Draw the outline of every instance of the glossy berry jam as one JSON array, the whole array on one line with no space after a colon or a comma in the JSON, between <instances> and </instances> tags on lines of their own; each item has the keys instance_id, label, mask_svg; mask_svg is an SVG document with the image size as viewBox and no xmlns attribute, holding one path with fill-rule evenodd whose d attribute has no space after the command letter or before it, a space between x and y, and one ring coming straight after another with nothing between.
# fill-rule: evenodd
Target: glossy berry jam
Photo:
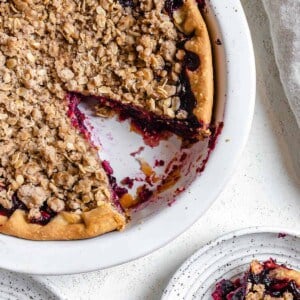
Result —
<instances>
[{"instance_id":1,"label":"glossy berry jam","mask_svg":"<svg viewBox=\"0 0 300 300\"><path fill-rule=\"evenodd\" d=\"M13 214L15 210L19 209L23 210L27 210L27 208L24 204L24 203L19 200L16 194L15 193L12 197L12 207L11 209L7 209L0 205L0 215L6 216L9 217Z\"/></svg>"},{"instance_id":2,"label":"glossy berry jam","mask_svg":"<svg viewBox=\"0 0 300 300\"><path fill-rule=\"evenodd\" d=\"M199 9L202 11L205 9L206 5L206 0L196 0L198 4Z\"/></svg>"},{"instance_id":3,"label":"glossy berry jam","mask_svg":"<svg viewBox=\"0 0 300 300\"><path fill-rule=\"evenodd\" d=\"M15 193L12 198L12 203L13 205L11 209L6 209L0 205L0 215L7 216L5 217L9 217L18 209L22 209L20 210L28 211L28 210L24 203L18 199L17 195ZM34 223L42 225L45 225L57 214L49 208L46 203L40 208L41 216L41 217L37 219L33 219L29 221L32 223Z\"/></svg>"},{"instance_id":4,"label":"glossy berry jam","mask_svg":"<svg viewBox=\"0 0 300 300\"><path fill-rule=\"evenodd\" d=\"M165 3L165 9L170 16L172 16L172 15L174 11L175 10L179 8L183 5L183 0L166 0Z\"/></svg>"},{"instance_id":5,"label":"glossy berry jam","mask_svg":"<svg viewBox=\"0 0 300 300\"><path fill-rule=\"evenodd\" d=\"M52 211L45 202L44 204L40 210L41 214L41 217L37 219L33 219L32 218L31 223L33 223L41 225L45 225L49 223L52 218L56 216L56 212Z\"/></svg>"},{"instance_id":6,"label":"glossy berry jam","mask_svg":"<svg viewBox=\"0 0 300 300\"><path fill-rule=\"evenodd\" d=\"M173 12L177 9L181 7L183 4L183 0L165 0L165 10L166 10L168 14L172 16ZM199 9L202 11L205 9L206 5L206 1L204 0L196 0L196 1L198 4Z\"/></svg>"},{"instance_id":7,"label":"glossy berry jam","mask_svg":"<svg viewBox=\"0 0 300 300\"><path fill-rule=\"evenodd\" d=\"M133 179L129 177L125 177L121 182L122 185L127 186L131 189L133 187L134 183L134 179Z\"/></svg>"},{"instance_id":8,"label":"glossy berry jam","mask_svg":"<svg viewBox=\"0 0 300 300\"><path fill-rule=\"evenodd\" d=\"M146 185L144 185L138 189L137 194L139 201L139 203L143 203L148 201L152 196L153 195L153 191L149 190Z\"/></svg>"},{"instance_id":9,"label":"glossy berry jam","mask_svg":"<svg viewBox=\"0 0 300 300\"><path fill-rule=\"evenodd\" d=\"M0 205L0 215L1 215L9 217L13 214L15 210L19 209L27 211L27 207L24 204L24 203L19 200L16 194L15 193L12 197L12 207L11 209L7 209Z\"/></svg>"},{"instance_id":10,"label":"glossy berry jam","mask_svg":"<svg viewBox=\"0 0 300 300\"><path fill-rule=\"evenodd\" d=\"M78 97L76 93L70 93L67 95L68 107L67 116L70 118L72 125L80 131L86 139L90 140L91 134L90 136L90 132L87 129L84 122L86 118L84 114L79 110L78 106L80 102L80 97Z\"/></svg>"},{"instance_id":11,"label":"glossy berry jam","mask_svg":"<svg viewBox=\"0 0 300 300\"><path fill-rule=\"evenodd\" d=\"M238 280L233 282L229 280L226 280L224 279L216 285L216 288L212 295L212 298L215 300L226 300L231 299L234 297L238 297L242 290L240 281ZM235 299L237 300L239 298Z\"/></svg>"},{"instance_id":12,"label":"glossy berry jam","mask_svg":"<svg viewBox=\"0 0 300 300\"><path fill-rule=\"evenodd\" d=\"M112 192L112 199L117 208L122 211L123 209L120 204L119 200L124 194L128 193L128 190L126 188L118 186L116 179L113 175L113 170L109 162L105 160L103 161L102 162L102 166L106 173L109 180L110 185Z\"/></svg>"},{"instance_id":13,"label":"glossy berry jam","mask_svg":"<svg viewBox=\"0 0 300 300\"><path fill-rule=\"evenodd\" d=\"M133 7L134 5L134 4L133 0L119 0L119 3L124 7Z\"/></svg>"},{"instance_id":14,"label":"glossy berry jam","mask_svg":"<svg viewBox=\"0 0 300 300\"><path fill-rule=\"evenodd\" d=\"M102 105L110 107L119 115L121 120L130 119L134 125L146 138L154 140L154 145L156 140L161 140L161 133L166 132L171 132L188 140L193 140L197 135L202 125L192 113L188 118L183 120L179 119L171 119L163 116L159 116L142 108L137 107L131 104L124 104L115 100L102 97L92 96L88 97L75 93L69 93L68 99L72 101L68 114L71 118L73 125L80 129L80 130L86 137L90 136L84 124L84 117L76 111L80 109L73 104L77 105L82 101L93 99ZM190 87L188 80L186 80L186 75L183 74L181 78L182 89L179 95L183 99L182 104L182 108L191 113L195 105L195 99ZM79 119L75 118L79 115Z\"/></svg>"},{"instance_id":15,"label":"glossy berry jam","mask_svg":"<svg viewBox=\"0 0 300 300\"><path fill-rule=\"evenodd\" d=\"M190 51L186 51L185 58L184 56L184 61L183 65L189 70L191 71L195 71L199 68L200 64L200 59L198 55Z\"/></svg>"}]
</instances>

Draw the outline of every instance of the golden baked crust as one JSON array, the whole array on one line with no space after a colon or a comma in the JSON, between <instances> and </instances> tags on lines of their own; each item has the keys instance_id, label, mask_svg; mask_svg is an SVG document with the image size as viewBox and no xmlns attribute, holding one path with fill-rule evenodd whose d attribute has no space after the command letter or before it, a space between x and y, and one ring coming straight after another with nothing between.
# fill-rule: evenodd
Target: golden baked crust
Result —
<instances>
[{"instance_id":1,"label":"golden baked crust","mask_svg":"<svg viewBox=\"0 0 300 300\"><path fill-rule=\"evenodd\" d=\"M35 240L71 240L91 238L115 230L121 230L124 228L126 221L124 216L119 213L109 204L103 202L103 204L98 207L80 215L69 212L61 212L46 225L33 224L28 222L25 211L17 209L10 218L4 216L0 216L0 232L6 234L26 239Z\"/></svg>"},{"instance_id":2,"label":"golden baked crust","mask_svg":"<svg viewBox=\"0 0 300 300\"><path fill-rule=\"evenodd\" d=\"M209 35L206 24L200 12L197 4L195 0L183 0L183 6L174 11L174 20L176 27L187 35L193 34L193 37L185 43L185 49L194 53L197 54L200 59L200 66L194 71L187 70L187 74L190 82L192 91L196 99L197 103L193 112L199 121L203 122L204 126L208 126L210 123L212 115L214 91L213 70L212 53Z\"/></svg>"}]
</instances>

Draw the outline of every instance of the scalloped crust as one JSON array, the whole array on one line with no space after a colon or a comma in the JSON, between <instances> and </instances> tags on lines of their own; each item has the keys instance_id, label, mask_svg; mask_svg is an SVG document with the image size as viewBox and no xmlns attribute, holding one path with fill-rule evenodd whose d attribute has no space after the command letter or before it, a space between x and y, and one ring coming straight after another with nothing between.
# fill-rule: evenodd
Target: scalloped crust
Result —
<instances>
[{"instance_id":1,"label":"scalloped crust","mask_svg":"<svg viewBox=\"0 0 300 300\"><path fill-rule=\"evenodd\" d=\"M194 71L187 70L187 74L190 82L191 88L197 102L193 112L199 121L203 122L204 130L208 129L212 116L214 91L213 66L211 44L209 35L206 24L200 12L196 0L184 0L183 4L179 9L175 10L173 15L175 24L179 30L188 35L194 33L193 37L185 43L185 49L194 53L197 54L200 59L200 65L198 69Z\"/></svg>"},{"instance_id":2,"label":"scalloped crust","mask_svg":"<svg viewBox=\"0 0 300 300\"><path fill-rule=\"evenodd\" d=\"M87 212L85 212L80 215L68 212L61 212L46 225L42 225L30 223L27 220L25 211L18 209L14 212L10 218L4 216L0 216L0 232L6 234L26 239L35 240L76 240L89 238L98 236L111 231L117 230L121 230L125 227L126 221L125 217L114 209L111 204L103 202L100 206Z\"/></svg>"}]
</instances>

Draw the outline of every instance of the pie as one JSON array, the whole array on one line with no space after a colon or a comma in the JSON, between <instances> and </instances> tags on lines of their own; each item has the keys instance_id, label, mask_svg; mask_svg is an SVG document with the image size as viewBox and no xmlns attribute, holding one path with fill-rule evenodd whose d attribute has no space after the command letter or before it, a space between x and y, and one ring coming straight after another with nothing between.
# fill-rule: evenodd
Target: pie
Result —
<instances>
[{"instance_id":1,"label":"pie","mask_svg":"<svg viewBox=\"0 0 300 300\"><path fill-rule=\"evenodd\" d=\"M225 279L218 283L212 297L215 300L270 300L274 299L287 300L300 300L300 272L295 270L290 269L283 265L277 264L275 260L271 259L262 263L261 263L256 260L252 261L249 271L245 274L243 278L234 281L226 280Z\"/></svg>"},{"instance_id":2,"label":"pie","mask_svg":"<svg viewBox=\"0 0 300 300\"><path fill-rule=\"evenodd\" d=\"M130 118L137 128L145 134L154 135L167 131L191 142L208 137L211 132L211 124L213 105L213 68L210 39L200 8L204 4L193 0L52 0L6 0L0 2L0 232L22 238L36 240L59 240L82 239L97 236L113 230L122 230L128 221L128 216L118 201L128 192L117 185L108 161L101 161L98 155L99 148L92 143L90 132L84 123L85 117L78 107L79 103L93 98L98 104L94 112L101 117L107 117L116 112L120 118Z\"/></svg>"}]
</instances>

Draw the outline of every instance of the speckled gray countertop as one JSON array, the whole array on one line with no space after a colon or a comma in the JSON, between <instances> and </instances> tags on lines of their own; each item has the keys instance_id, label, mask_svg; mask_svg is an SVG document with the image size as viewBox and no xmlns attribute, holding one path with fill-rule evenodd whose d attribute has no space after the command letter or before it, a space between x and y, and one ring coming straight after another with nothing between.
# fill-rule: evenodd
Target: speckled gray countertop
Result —
<instances>
[{"instance_id":1,"label":"speckled gray countertop","mask_svg":"<svg viewBox=\"0 0 300 300\"><path fill-rule=\"evenodd\" d=\"M300 135L294 118L288 107L286 99L282 89L274 59L267 18L260 0L242 0L251 30L256 54L257 72L257 99L254 120L249 140L238 168L226 188L206 214L188 230L168 245L148 256L120 266L101 271L78 275L66 276L34 276L38 281L51 285L63 299L110 299L114 300L159 299L170 278L176 270L190 255L207 242L229 231L250 226L278 226L300 230L300 160L299 153Z\"/></svg>"}]
</instances>

